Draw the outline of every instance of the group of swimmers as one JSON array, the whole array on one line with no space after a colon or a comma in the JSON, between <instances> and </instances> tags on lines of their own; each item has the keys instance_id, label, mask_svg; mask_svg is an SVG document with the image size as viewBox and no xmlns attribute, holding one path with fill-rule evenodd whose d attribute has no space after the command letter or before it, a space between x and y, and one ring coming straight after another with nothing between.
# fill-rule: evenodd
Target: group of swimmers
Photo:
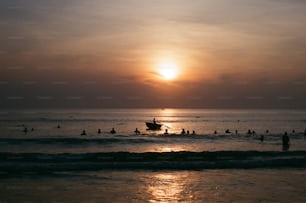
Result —
<instances>
[{"instance_id":1,"label":"group of swimmers","mask_svg":"<svg viewBox=\"0 0 306 203\"><path fill-rule=\"evenodd\" d=\"M188 136L190 133L190 131L189 130L185 131L185 129L182 129L181 134L183 135L187 134ZM136 135L140 135L141 133L137 127L134 132ZM81 134L81 136L83 136L87 135L86 130L83 130ZM116 131L113 127L110 132L112 134L116 134ZM169 134L168 132L168 128L167 130L166 128L164 133L165 135ZM102 133L101 129L98 129L97 133L100 134ZM195 135L196 134L194 130L192 131L192 135Z\"/></svg>"},{"instance_id":2,"label":"group of swimmers","mask_svg":"<svg viewBox=\"0 0 306 203\"><path fill-rule=\"evenodd\" d=\"M185 131L185 129L182 129L181 134L182 135L187 135L185 134L189 135L190 133L190 131L189 130ZM168 134L168 129L165 129L164 135L168 135L169 133ZM192 131L192 135L195 135L196 134L194 130Z\"/></svg>"},{"instance_id":3,"label":"group of swimmers","mask_svg":"<svg viewBox=\"0 0 306 203\"><path fill-rule=\"evenodd\" d=\"M289 146L290 144L290 139L287 132L286 131L282 137L282 143L284 147ZM190 134L189 130L185 131L184 127L181 132L181 135L188 135ZM255 130L251 131L250 128L247 132L248 135L252 135L255 136L256 134ZM140 135L141 134L138 128L136 128L134 132L136 135ZM23 125L24 129L23 131L26 135L28 131L28 128ZM264 140L264 136L262 133L259 138L262 143ZM86 130L83 130L81 134L81 136L83 136L87 135ZM116 134L116 131L113 127L110 132L112 134ZM224 131L227 135L228 134L232 132L228 129ZM169 134L168 129L165 129L165 130L164 134L167 135ZM103 133L102 132L100 128L99 128L97 132L99 134ZM195 130L193 130L192 133L192 135L196 135ZM268 134L271 132L268 130L266 130L266 134ZM58 129L62 127L59 124L57 127ZM238 130L235 130L235 134L238 134ZM218 133L215 129L214 134L218 134ZM306 129L304 132L304 136L306 136ZM292 133L294 133L297 131L293 130L292 129ZM31 131L34 131L34 128L31 128Z\"/></svg>"},{"instance_id":4,"label":"group of swimmers","mask_svg":"<svg viewBox=\"0 0 306 203\"><path fill-rule=\"evenodd\" d=\"M26 127L25 126L23 131L26 135L28 132L28 128ZM34 128L31 128L31 132L35 131L34 130Z\"/></svg>"},{"instance_id":5,"label":"group of swimmers","mask_svg":"<svg viewBox=\"0 0 306 203\"><path fill-rule=\"evenodd\" d=\"M86 130L83 130L81 134L81 136L83 136L87 135ZM110 132L112 134L116 134L116 131L113 127ZM100 128L99 128L97 132L99 134L103 133L102 132Z\"/></svg>"},{"instance_id":6,"label":"group of swimmers","mask_svg":"<svg viewBox=\"0 0 306 203\"><path fill-rule=\"evenodd\" d=\"M284 150L288 150L290 145L290 139L287 132L286 131L282 137L282 142L283 148ZM190 134L189 130L185 131L184 127L181 132L181 135L188 135ZM255 136L256 134L256 132L254 131L248 130L247 134ZM262 143L264 140L264 136L265 135L261 134L259 139ZM140 135L140 132L137 127L134 132L136 135ZM111 128L113 129L109 132L112 134L116 134L116 132L114 128ZM83 136L87 135L85 130L83 130L81 134L81 136ZM168 129L165 129L164 135L168 135ZM231 133L229 129L225 130L225 132L226 134ZM98 129L98 134L102 134L101 129ZM194 135L196 134L194 130L192 131L192 135ZM269 134L269 130L266 130L266 134ZM304 132L304 136L306 136L306 129ZM238 134L238 130L235 130L235 133ZM217 134L217 132L215 129L214 134ZM293 130L292 133L295 133L295 130Z\"/></svg>"},{"instance_id":7,"label":"group of swimmers","mask_svg":"<svg viewBox=\"0 0 306 203\"><path fill-rule=\"evenodd\" d=\"M190 133L188 129L185 133L185 129L183 128L181 132L182 135L186 135L185 134L189 135ZM196 134L194 129L192 132L192 135L195 135Z\"/></svg>"}]
</instances>

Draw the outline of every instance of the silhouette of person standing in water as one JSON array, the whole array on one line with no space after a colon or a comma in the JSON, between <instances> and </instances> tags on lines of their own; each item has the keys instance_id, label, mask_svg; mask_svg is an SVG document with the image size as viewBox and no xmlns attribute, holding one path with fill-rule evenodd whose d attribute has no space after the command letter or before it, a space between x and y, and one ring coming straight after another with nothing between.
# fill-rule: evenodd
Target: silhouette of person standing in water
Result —
<instances>
[{"instance_id":1,"label":"silhouette of person standing in water","mask_svg":"<svg viewBox=\"0 0 306 203\"><path fill-rule=\"evenodd\" d=\"M247 134L250 135L252 134L251 130L249 128Z\"/></svg>"},{"instance_id":2,"label":"silhouette of person standing in water","mask_svg":"<svg viewBox=\"0 0 306 203\"><path fill-rule=\"evenodd\" d=\"M264 135L261 135L260 137L260 141L263 142L264 140Z\"/></svg>"},{"instance_id":3,"label":"silhouette of person standing in water","mask_svg":"<svg viewBox=\"0 0 306 203\"><path fill-rule=\"evenodd\" d=\"M136 135L139 135L140 133L140 132L137 127L134 132L135 132Z\"/></svg>"},{"instance_id":4,"label":"silhouette of person standing in water","mask_svg":"<svg viewBox=\"0 0 306 203\"><path fill-rule=\"evenodd\" d=\"M287 132L286 131L282 137L282 140L283 150L288 150L290 145L290 139Z\"/></svg>"}]
</instances>

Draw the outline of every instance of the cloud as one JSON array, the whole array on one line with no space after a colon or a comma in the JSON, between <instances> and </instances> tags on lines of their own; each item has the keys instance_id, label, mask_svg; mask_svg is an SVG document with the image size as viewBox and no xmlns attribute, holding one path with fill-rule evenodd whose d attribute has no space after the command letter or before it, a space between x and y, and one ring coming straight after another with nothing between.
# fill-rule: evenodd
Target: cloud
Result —
<instances>
[{"instance_id":1,"label":"cloud","mask_svg":"<svg viewBox=\"0 0 306 203\"><path fill-rule=\"evenodd\" d=\"M1 96L4 106L20 105L17 99L15 104L10 104L6 98L35 98L33 105L45 105L48 100L54 105L60 105L62 97L68 106L69 98L80 105L141 106L185 106L190 107L221 106L250 105L273 106L273 98L287 96L300 107L303 100L299 99L303 91L303 83L293 81L304 81L306 73L305 67L306 41L305 35L306 27L306 1L272 0L223 0L209 1L195 0L191 2L183 0L160 0L150 1L128 0L83 1L79 0L57 1L38 0L16 1L5 0L0 2L0 41L1 45L0 56L0 82ZM180 63L186 75L173 83L164 83L153 78L160 75L149 68L160 53L172 53ZM171 100L157 100L160 98L176 98ZM263 104L258 103L260 97ZM225 102L225 98L233 98Z\"/></svg>"}]
</instances>

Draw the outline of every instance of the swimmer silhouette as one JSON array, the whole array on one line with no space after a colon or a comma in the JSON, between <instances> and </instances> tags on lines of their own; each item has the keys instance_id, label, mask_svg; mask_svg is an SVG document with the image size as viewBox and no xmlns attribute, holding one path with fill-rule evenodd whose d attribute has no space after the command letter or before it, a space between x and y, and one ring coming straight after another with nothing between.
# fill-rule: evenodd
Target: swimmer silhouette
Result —
<instances>
[{"instance_id":1,"label":"swimmer silhouette","mask_svg":"<svg viewBox=\"0 0 306 203\"><path fill-rule=\"evenodd\" d=\"M112 134L116 134L116 132L114 128L111 128L113 129L109 132Z\"/></svg>"},{"instance_id":2,"label":"swimmer silhouette","mask_svg":"<svg viewBox=\"0 0 306 203\"><path fill-rule=\"evenodd\" d=\"M81 136L85 136L86 135L86 131L84 129L81 134Z\"/></svg>"},{"instance_id":3,"label":"swimmer silhouette","mask_svg":"<svg viewBox=\"0 0 306 203\"><path fill-rule=\"evenodd\" d=\"M185 129L182 129L181 134L185 134Z\"/></svg>"}]
</instances>

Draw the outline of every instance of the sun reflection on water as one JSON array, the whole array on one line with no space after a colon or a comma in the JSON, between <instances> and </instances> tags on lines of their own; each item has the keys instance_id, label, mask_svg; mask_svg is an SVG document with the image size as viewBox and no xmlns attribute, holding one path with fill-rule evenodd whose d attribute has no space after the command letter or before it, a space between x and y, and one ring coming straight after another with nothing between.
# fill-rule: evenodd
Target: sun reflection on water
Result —
<instances>
[{"instance_id":1,"label":"sun reflection on water","mask_svg":"<svg viewBox=\"0 0 306 203\"><path fill-rule=\"evenodd\" d=\"M173 126L173 122L175 122L178 111L177 109L164 109L160 111L159 115L159 119L162 123L163 124L163 128L168 130L170 134L171 133L177 133L177 131L176 126Z\"/></svg>"},{"instance_id":2,"label":"sun reflection on water","mask_svg":"<svg viewBox=\"0 0 306 203\"><path fill-rule=\"evenodd\" d=\"M190 189L188 174L180 175L169 173L160 173L153 176L152 177L152 181L148 186L147 191L152 197L149 202L153 203L160 202L176 202L180 201L189 202L194 198Z\"/></svg>"},{"instance_id":3,"label":"sun reflection on water","mask_svg":"<svg viewBox=\"0 0 306 203\"><path fill-rule=\"evenodd\" d=\"M172 147L168 146L170 147L160 147L159 150L156 151L163 152L175 152L184 151L184 147L180 146L170 146Z\"/></svg>"}]
</instances>

